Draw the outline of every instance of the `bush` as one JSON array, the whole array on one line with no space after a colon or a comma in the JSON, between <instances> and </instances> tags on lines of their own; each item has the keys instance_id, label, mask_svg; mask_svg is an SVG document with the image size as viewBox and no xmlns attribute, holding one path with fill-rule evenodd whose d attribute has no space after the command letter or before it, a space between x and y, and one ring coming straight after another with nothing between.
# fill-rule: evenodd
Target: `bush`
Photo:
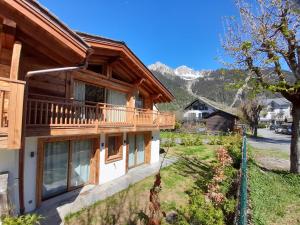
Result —
<instances>
[{"instance_id":1,"label":"bush","mask_svg":"<svg viewBox=\"0 0 300 225\"><path fill-rule=\"evenodd\" d=\"M242 157L242 136L237 134L233 135L232 135L224 137L224 146L227 150L229 154L233 160L233 165L235 168L239 168L240 166L241 161Z\"/></svg>"},{"instance_id":2,"label":"bush","mask_svg":"<svg viewBox=\"0 0 300 225\"><path fill-rule=\"evenodd\" d=\"M210 135L208 144L211 145L223 145L224 141L223 143L223 136L217 135L215 136L211 136Z\"/></svg>"},{"instance_id":3,"label":"bush","mask_svg":"<svg viewBox=\"0 0 300 225\"><path fill-rule=\"evenodd\" d=\"M203 141L200 135L195 135L187 134L182 137L182 145L186 146L184 147L193 146L198 146L203 144Z\"/></svg>"},{"instance_id":4,"label":"bush","mask_svg":"<svg viewBox=\"0 0 300 225\"><path fill-rule=\"evenodd\" d=\"M214 205L210 202L206 201L204 196L202 192L198 191L194 191L190 199L191 199L189 204L187 207L183 208L179 211L178 222L175 224L180 225L198 224L205 225L224 225L224 215L222 210L218 208L214 207Z\"/></svg>"},{"instance_id":5,"label":"bush","mask_svg":"<svg viewBox=\"0 0 300 225\"><path fill-rule=\"evenodd\" d=\"M42 217L38 215L34 214L26 214L28 215L24 215L17 217L15 217L7 216L3 218L2 223L4 225L39 225L41 220L42 220Z\"/></svg>"}]
</instances>

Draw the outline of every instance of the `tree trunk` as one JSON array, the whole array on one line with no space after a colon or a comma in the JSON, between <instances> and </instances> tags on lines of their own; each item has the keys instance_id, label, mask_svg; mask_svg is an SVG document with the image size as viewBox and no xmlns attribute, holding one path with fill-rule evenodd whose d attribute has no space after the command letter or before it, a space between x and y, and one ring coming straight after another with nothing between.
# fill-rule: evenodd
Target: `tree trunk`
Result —
<instances>
[{"instance_id":1,"label":"tree trunk","mask_svg":"<svg viewBox=\"0 0 300 225\"><path fill-rule=\"evenodd\" d=\"M258 127L256 124L253 129L253 136L256 137L257 137L258 133Z\"/></svg>"},{"instance_id":2,"label":"tree trunk","mask_svg":"<svg viewBox=\"0 0 300 225\"><path fill-rule=\"evenodd\" d=\"M290 152L290 164L291 162L290 168L290 172L295 173L300 173L300 134L299 136L300 129L299 124L300 126L299 120L300 122L300 105L299 103L293 104L292 113L293 120L292 131L291 143Z\"/></svg>"}]
</instances>

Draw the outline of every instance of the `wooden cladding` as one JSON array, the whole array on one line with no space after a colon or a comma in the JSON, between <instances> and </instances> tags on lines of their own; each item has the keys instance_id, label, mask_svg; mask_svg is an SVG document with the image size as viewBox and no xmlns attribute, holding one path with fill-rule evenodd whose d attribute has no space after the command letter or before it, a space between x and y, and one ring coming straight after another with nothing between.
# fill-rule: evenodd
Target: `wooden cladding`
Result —
<instances>
[{"instance_id":1,"label":"wooden cladding","mask_svg":"<svg viewBox=\"0 0 300 225\"><path fill-rule=\"evenodd\" d=\"M101 128L124 128L137 127L162 128L173 128L175 122L175 118L174 114L148 110L127 107L123 106L100 103L89 104L82 102L61 99L45 100L29 98L27 102L27 113L26 122L27 128L81 128L91 128L95 131L92 133L100 133Z\"/></svg>"},{"instance_id":2,"label":"wooden cladding","mask_svg":"<svg viewBox=\"0 0 300 225\"><path fill-rule=\"evenodd\" d=\"M23 106L25 82L17 81L10 80L5 78L0 78L0 128L1 136L5 138L6 141L0 141L1 148L15 149L19 149L21 145L22 123Z\"/></svg>"},{"instance_id":3,"label":"wooden cladding","mask_svg":"<svg viewBox=\"0 0 300 225\"><path fill-rule=\"evenodd\" d=\"M105 151L105 163L110 163L115 161L122 160L123 156L123 134L121 133L119 134L112 134L106 135L106 139L105 144L106 142Z\"/></svg>"}]
</instances>

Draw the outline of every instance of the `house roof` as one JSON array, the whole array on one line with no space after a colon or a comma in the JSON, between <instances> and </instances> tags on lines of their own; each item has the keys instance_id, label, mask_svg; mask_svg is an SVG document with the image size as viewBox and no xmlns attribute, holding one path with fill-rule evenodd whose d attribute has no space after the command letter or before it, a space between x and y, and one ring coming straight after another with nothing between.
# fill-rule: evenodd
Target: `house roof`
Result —
<instances>
[{"instance_id":1,"label":"house roof","mask_svg":"<svg viewBox=\"0 0 300 225\"><path fill-rule=\"evenodd\" d=\"M291 102L289 101L285 98L270 98L272 99L267 99L263 102L266 106L267 105L274 103L280 106L291 105Z\"/></svg>"},{"instance_id":2,"label":"house roof","mask_svg":"<svg viewBox=\"0 0 300 225\"><path fill-rule=\"evenodd\" d=\"M196 102L199 101L213 108L217 111L221 111L236 117L238 117L237 114L237 109L233 108L228 106L214 101L204 97L200 96L197 97L197 98L184 108L185 110Z\"/></svg>"},{"instance_id":3,"label":"house roof","mask_svg":"<svg viewBox=\"0 0 300 225\"><path fill-rule=\"evenodd\" d=\"M174 98L173 94L158 80L148 68L134 53L126 44L124 41L115 40L101 36L81 32L77 32L77 34L81 36L91 47L95 49L100 48L109 48L109 50L113 50L116 51L121 52L122 57L125 57L138 67L139 71L141 71L146 77L148 79L151 81L151 89L153 90L157 90L154 88L157 88L163 92L164 96L164 98L162 102L169 102L173 100Z\"/></svg>"},{"instance_id":4,"label":"house roof","mask_svg":"<svg viewBox=\"0 0 300 225\"><path fill-rule=\"evenodd\" d=\"M207 116L209 117L206 118L209 118L221 112L222 113L224 113L236 118L238 118L238 115L234 114L230 112L227 112L223 110L218 110L214 112Z\"/></svg>"},{"instance_id":5,"label":"house roof","mask_svg":"<svg viewBox=\"0 0 300 225\"><path fill-rule=\"evenodd\" d=\"M32 42L30 46L43 46L40 51L45 52L53 57L52 59L56 60L63 65L77 65L83 62L87 57L88 51L91 47L96 48L100 47L106 51L114 50L120 52L121 56L126 58L132 67L147 81L148 89L153 97L158 102L169 102L175 99L173 95L152 73L131 50L124 42L111 39L96 35L93 35L80 32L75 32L62 22L52 13L35 0L5 0L0 2L1 15L16 22L24 35L24 40ZM64 54L57 54L57 52L64 52Z\"/></svg>"}]
</instances>

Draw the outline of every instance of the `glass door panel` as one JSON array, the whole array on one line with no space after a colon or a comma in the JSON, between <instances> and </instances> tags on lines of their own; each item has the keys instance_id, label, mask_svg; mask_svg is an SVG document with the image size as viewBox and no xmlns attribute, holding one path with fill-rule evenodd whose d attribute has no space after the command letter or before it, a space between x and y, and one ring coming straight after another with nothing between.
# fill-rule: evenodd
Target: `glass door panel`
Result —
<instances>
[{"instance_id":1,"label":"glass door panel","mask_svg":"<svg viewBox=\"0 0 300 225\"><path fill-rule=\"evenodd\" d=\"M135 154L136 150L135 141L135 135L128 135L129 149L128 163L128 167L130 168L134 166L135 166Z\"/></svg>"},{"instance_id":2,"label":"glass door panel","mask_svg":"<svg viewBox=\"0 0 300 225\"><path fill-rule=\"evenodd\" d=\"M65 192L67 191L68 181L68 157L69 141L63 141L59 142L47 143L45 144L44 153L44 161L43 178L42 199L46 199Z\"/></svg>"},{"instance_id":3,"label":"glass door panel","mask_svg":"<svg viewBox=\"0 0 300 225\"><path fill-rule=\"evenodd\" d=\"M81 140L77 141L72 141L71 143L72 149L71 156L72 154L71 171L70 183L71 187L75 187L83 185L87 183L88 183L90 174L90 162L92 151L92 142L89 140Z\"/></svg>"},{"instance_id":4,"label":"glass door panel","mask_svg":"<svg viewBox=\"0 0 300 225\"><path fill-rule=\"evenodd\" d=\"M136 164L138 165L144 163L145 159L145 150L144 135L142 134L138 134L140 135L136 135L136 139L137 153L137 157Z\"/></svg>"}]
</instances>

